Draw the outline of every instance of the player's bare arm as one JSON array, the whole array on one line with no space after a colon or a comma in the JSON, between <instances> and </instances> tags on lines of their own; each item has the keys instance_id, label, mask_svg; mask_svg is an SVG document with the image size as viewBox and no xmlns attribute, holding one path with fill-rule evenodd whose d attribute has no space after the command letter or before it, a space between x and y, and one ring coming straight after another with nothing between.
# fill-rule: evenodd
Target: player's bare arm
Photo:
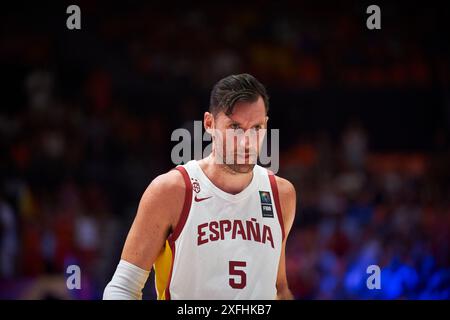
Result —
<instances>
[{"instance_id":1,"label":"player's bare arm","mask_svg":"<svg viewBox=\"0 0 450 320\"><path fill-rule=\"evenodd\" d=\"M288 284L286 272L285 255L286 242L295 217L296 207L296 192L292 183L283 178L276 176L276 180L278 188L280 200L280 204L283 216L283 220L285 232L285 237L283 241L282 246L276 284L277 290L277 299L281 299L285 300L294 298L288 286Z\"/></svg>"},{"instance_id":2,"label":"player's bare arm","mask_svg":"<svg viewBox=\"0 0 450 320\"><path fill-rule=\"evenodd\" d=\"M124 246L121 258L129 262L146 270L150 270L159 253L162 249L167 238L178 222L179 215L182 210L185 194L185 185L181 173L175 169L154 179L145 191L140 201L136 216L128 235Z\"/></svg>"},{"instance_id":3,"label":"player's bare arm","mask_svg":"<svg viewBox=\"0 0 450 320\"><path fill-rule=\"evenodd\" d=\"M178 222L179 217L184 202L185 192L185 185L181 173L176 169L155 178L147 188L141 197L136 216L128 234L122 253L121 258L120 267L116 273L121 272L120 276L113 279L105 290L104 299L138 299L142 298L142 289L154 262L164 246L166 239L175 227ZM124 283L117 283L116 278L120 279ZM119 286L120 290L116 290Z\"/></svg>"}]
</instances>

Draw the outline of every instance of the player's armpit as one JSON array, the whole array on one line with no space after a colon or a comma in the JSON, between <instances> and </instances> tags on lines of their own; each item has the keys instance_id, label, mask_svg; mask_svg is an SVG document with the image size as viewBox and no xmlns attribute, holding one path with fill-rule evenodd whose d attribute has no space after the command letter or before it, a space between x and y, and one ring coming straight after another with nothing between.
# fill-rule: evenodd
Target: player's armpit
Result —
<instances>
[{"instance_id":1,"label":"player's armpit","mask_svg":"<svg viewBox=\"0 0 450 320\"><path fill-rule=\"evenodd\" d=\"M153 264L161 250L172 228L176 225L183 206L185 194L185 184L181 173L176 170L173 170L165 174L159 176L152 181L145 191L140 201L136 216L127 237L122 253L121 259L129 262L145 270L150 270Z\"/></svg>"}]
</instances>

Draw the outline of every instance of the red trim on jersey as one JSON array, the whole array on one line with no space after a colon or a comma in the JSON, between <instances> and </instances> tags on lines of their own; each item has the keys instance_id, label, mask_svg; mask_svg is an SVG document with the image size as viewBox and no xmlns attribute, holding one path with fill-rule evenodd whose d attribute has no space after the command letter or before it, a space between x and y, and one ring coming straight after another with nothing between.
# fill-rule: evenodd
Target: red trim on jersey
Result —
<instances>
[{"instance_id":1,"label":"red trim on jersey","mask_svg":"<svg viewBox=\"0 0 450 320\"><path fill-rule=\"evenodd\" d=\"M270 170L268 175L274 198L275 205L279 222L281 227L282 235L283 242L285 238L285 234L283 218L279 197L279 194L275 176Z\"/></svg>"},{"instance_id":2,"label":"red trim on jersey","mask_svg":"<svg viewBox=\"0 0 450 320\"><path fill-rule=\"evenodd\" d=\"M185 224L191 207L192 201L192 186L189 175L185 168L182 166L178 166L174 169L182 173L186 187L185 192L185 196L183 208L177 224L172 234L170 235L169 240L175 242L178 238L182 231Z\"/></svg>"},{"instance_id":3,"label":"red trim on jersey","mask_svg":"<svg viewBox=\"0 0 450 320\"><path fill-rule=\"evenodd\" d=\"M172 259L171 268L169 276L169 280L165 292L165 298L170 301L170 286L175 257L175 241L177 240L181 233L188 217L192 202L192 186L189 175L185 168L182 166L178 166L173 170L178 170L183 176L186 188L185 191L185 197L183 206L182 211L180 215L179 220L172 234L168 237L168 241L172 252Z\"/></svg>"}]
</instances>

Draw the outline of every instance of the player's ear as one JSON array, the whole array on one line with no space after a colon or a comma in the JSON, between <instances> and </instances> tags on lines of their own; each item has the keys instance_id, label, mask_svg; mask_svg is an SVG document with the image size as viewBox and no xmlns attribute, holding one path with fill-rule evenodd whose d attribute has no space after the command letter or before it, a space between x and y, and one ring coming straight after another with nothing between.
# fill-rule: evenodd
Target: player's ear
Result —
<instances>
[{"instance_id":1,"label":"player's ear","mask_svg":"<svg viewBox=\"0 0 450 320\"><path fill-rule=\"evenodd\" d=\"M204 115L204 127L207 133L212 134L212 130L214 129L214 119L213 115L209 112L205 112Z\"/></svg>"},{"instance_id":2,"label":"player's ear","mask_svg":"<svg viewBox=\"0 0 450 320\"><path fill-rule=\"evenodd\" d=\"M267 129L267 126L269 118L267 115L265 118L265 126Z\"/></svg>"}]
</instances>

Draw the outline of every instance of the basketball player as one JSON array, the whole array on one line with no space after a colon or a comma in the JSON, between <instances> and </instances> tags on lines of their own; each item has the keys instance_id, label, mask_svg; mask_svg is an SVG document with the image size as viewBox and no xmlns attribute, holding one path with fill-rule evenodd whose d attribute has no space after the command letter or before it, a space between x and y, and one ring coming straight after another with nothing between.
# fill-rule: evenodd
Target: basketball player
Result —
<instances>
[{"instance_id":1,"label":"basketball player","mask_svg":"<svg viewBox=\"0 0 450 320\"><path fill-rule=\"evenodd\" d=\"M104 292L103 299L142 299L142 290L153 266L155 273L155 282L158 299L293 299L286 278L285 255L286 240L294 220L296 204L296 193L292 184L256 164L256 157L264 136L258 136L256 146L252 146L247 138L243 143L238 135L234 136L236 141L231 150L227 150L226 133L230 130L240 130L254 134L267 127L268 98L264 86L248 73L226 77L219 81L212 89L209 112L204 113L204 127L212 136L212 154L199 161L193 160L155 178L144 192L139 205L136 216L126 240L117 270ZM237 146L243 146L244 152L239 152Z\"/></svg>"}]
</instances>

